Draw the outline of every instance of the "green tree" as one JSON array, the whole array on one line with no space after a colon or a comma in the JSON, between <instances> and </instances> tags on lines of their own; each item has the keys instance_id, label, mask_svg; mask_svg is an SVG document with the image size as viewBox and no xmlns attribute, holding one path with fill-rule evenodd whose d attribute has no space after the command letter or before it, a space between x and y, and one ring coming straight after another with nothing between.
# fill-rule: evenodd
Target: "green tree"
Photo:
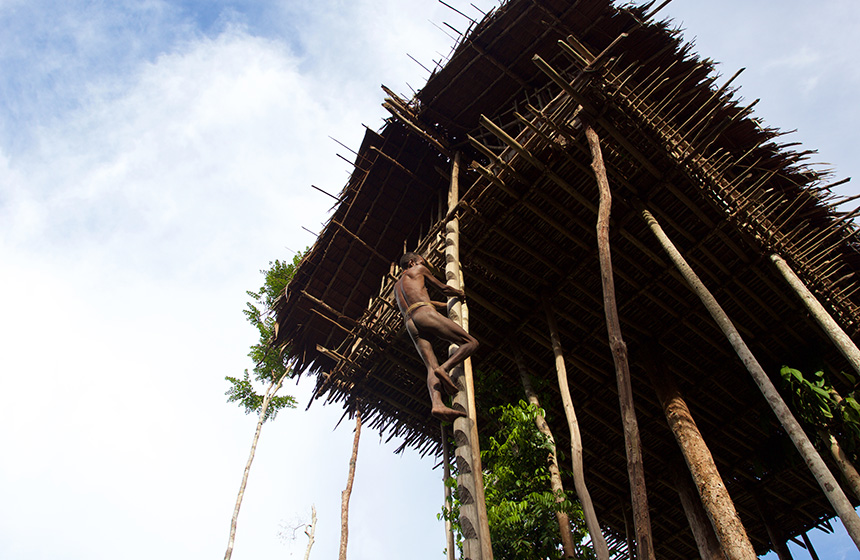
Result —
<instances>
[{"instance_id":1,"label":"green tree","mask_svg":"<svg viewBox=\"0 0 860 560\"><path fill-rule=\"evenodd\" d=\"M535 418L541 409L522 400L518 403L493 408L489 411L498 418L498 429L482 445L482 458L486 504L494 558L498 560L561 560L563 555L556 511L565 511L570 516L577 557L590 560L594 558L593 548L582 543L588 535L580 505L572 493L567 493L562 502L557 502L555 494L550 490L550 472L548 466L548 455L554 449L551 441L537 429ZM458 517L459 503L455 490L453 511L447 516L443 510L441 517L447 517L452 521L455 531L459 531ZM458 533L457 545L461 548L461 537Z\"/></svg>"},{"instance_id":2,"label":"green tree","mask_svg":"<svg viewBox=\"0 0 860 560\"><path fill-rule=\"evenodd\" d=\"M234 508L225 560L229 560L232 555L239 513L252 463L263 424L268 420L274 419L279 411L285 408L294 408L296 402L293 397L277 395L285 379L293 375L286 358L287 353L281 352L272 345L275 330L274 303L277 297L282 294L293 277L303 255L298 253L291 262L276 260L270 263L269 269L260 271L264 276L264 283L258 291L248 291L249 301L244 312L247 319L259 332L259 341L251 346L248 356L254 361L253 375L246 369L241 378L226 376L230 386L226 393L228 402L235 402L244 408L246 414L255 413L259 417ZM261 394L255 386L255 382L264 388Z\"/></svg>"},{"instance_id":3,"label":"green tree","mask_svg":"<svg viewBox=\"0 0 860 560\"><path fill-rule=\"evenodd\" d=\"M830 382L824 368L813 368L814 372L805 376L801 371L787 366L782 366L780 373L794 409L805 425L817 447L830 453L852 492L860 499L860 477L855 466L860 458L860 404L855 390L844 398L837 392ZM853 376L843 372L843 376L851 383L857 382Z\"/></svg>"}]
</instances>

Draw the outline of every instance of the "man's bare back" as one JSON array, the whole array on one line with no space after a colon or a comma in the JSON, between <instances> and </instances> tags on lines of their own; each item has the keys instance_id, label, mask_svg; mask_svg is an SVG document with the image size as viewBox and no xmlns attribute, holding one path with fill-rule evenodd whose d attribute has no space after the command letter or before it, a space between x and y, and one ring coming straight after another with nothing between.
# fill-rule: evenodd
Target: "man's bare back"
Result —
<instances>
[{"instance_id":1,"label":"man's bare back","mask_svg":"<svg viewBox=\"0 0 860 560\"><path fill-rule=\"evenodd\" d=\"M459 390L448 374L454 368L474 353L479 343L460 326L446 316L437 312L435 308L448 308L445 302L431 301L427 288L427 283L447 297L463 297L464 293L439 281L428 269L422 256L407 252L401 260L402 275L395 285L395 296L408 331L427 369L427 382L432 406L431 415L444 421L452 421L456 418L466 416L465 411L453 409L444 405L441 392L443 388L448 394L454 394ZM434 336L458 345L458 350L440 365L433 350L432 344L428 338Z\"/></svg>"}]
</instances>

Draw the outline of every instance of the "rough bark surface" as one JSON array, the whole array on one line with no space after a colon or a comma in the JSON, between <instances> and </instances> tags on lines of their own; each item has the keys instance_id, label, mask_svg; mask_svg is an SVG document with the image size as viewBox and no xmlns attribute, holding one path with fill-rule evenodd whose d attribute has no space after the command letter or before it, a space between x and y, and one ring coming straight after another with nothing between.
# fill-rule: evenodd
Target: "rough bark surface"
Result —
<instances>
[{"instance_id":1,"label":"rough bark surface","mask_svg":"<svg viewBox=\"0 0 860 560\"><path fill-rule=\"evenodd\" d=\"M706 512L703 507L702 502L696 488L687 474L676 467L672 472L674 486L677 492L699 551L702 560L727 560L725 556Z\"/></svg>"},{"instance_id":2,"label":"rough bark surface","mask_svg":"<svg viewBox=\"0 0 860 560\"><path fill-rule=\"evenodd\" d=\"M681 450L711 526L728 560L755 560L757 557L710 452L675 382L656 361L653 355L649 354L647 361L648 365L647 369L656 393L662 405L667 422Z\"/></svg>"},{"instance_id":3,"label":"rough bark surface","mask_svg":"<svg viewBox=\"0 0 860 560\"><path fill-rule=\"evenodd\" d=\"M616 371L619 398L625 442L629 482L633 507L634 529L636 533L638 560L654 560L654 554L640 437L634 405L627 350L622 337L617 307L611 259L609 232L609 222L611 211L611 192L597 134L593 127L586 123L585 132L592 155L592 166L600 191L597 226L597 237L607 330Z\"/></svg>"}]
</instances>

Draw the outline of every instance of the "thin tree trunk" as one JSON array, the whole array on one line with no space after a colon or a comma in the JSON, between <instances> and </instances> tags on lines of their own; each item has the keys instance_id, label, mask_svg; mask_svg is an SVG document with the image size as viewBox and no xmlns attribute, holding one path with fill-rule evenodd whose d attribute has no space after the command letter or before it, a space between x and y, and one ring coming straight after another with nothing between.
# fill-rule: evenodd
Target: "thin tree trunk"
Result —
<instances>
[{"instance_id":1,"label":"thin tree trunk","mask_svg":"<svg viewBox=\"0 0 860 560\"><path fill-rule=\"evenodd\" d=\"M273 380L267 389L263 399L259 416L248 459L246 463L231 522L231 528L227 548L225 554L225 560L230 560L233 551L239 513L243 499L251 466L254 458L257 445L268 407L272 399L282 385L284 379L286 378L288 371L286 371L277 381Z\"/></svg>"},{"instance_id":2,"label":"thin tree trunk","mask_svg":"<svg viewBox=\"0 0 860 560\"><path fill-rule=\"evenodd\" d=\"M304 560L309 560L311 549L314 543L315 530L317 519L316 510L314 505L312 505L312 516L310 526L305 530L305 534L307 535L309 539L304 558Z\"/></svg>"},{"instance_id":3,"label":"thin tree trunk","mask_svg":"<svg viewBox=\"0 0 860 560\"><path fill-rule=\"evenodd\" d=\"M346 560L347 553L348 533L348 517L349 501L353 485L359 442L361 427L361 418L360 411L356 411L356 424L355 433L351 457L350 456L348 478L346 487L342 494L341 525L341 535L339 553L339 560Z\"/></svg>"},{"instance_id":4,"label":"thin tree trunk","mask_svg":"<svg viewBox=\"0 0 860 560\"><path fill-rule=\"evenodd\" d=\"M616 371L619 400L623 425L629 482L633 507L634 528L636 533L638 560L651 560L655 558L653 546L639 430L633 400L627 349L622 337L617 308L612 267L609 234L609 222L611 210L611 192L600 147L599 138L593 127L586 122L585 132L592 155L592 167L598 184L600 196L597 224L596 228L607 330Z\"/></svg>"},{"instance_id":5,"label":"thin tree trunk","mask_svg":"<svg viewBox=\"0 0 860 560\"><path fill-rule=\"evenodd\" d=\"M582 506L587 526L598 560L609 560L609 555L608 547L602 533L584 477L583 456L583 450L580 431L568 383L565 363L556 321L549 301L544 298L543 303L547 318L554 355L559 387L570 432L571 452L571 459L575 490Z\"/></svg>"},{"instance_id":6,"label":"thin tree trunk","mask_svg":"<svg viewBox=\"0 0 860 560\"><path fill-rule=\"evenodd\" d=\"M860 549L860 519L836 480L830 472L788 407L763 369L747 346L727 315L688 264L649 211L642 206L642 216L692 290L701 300L729 341L759 387L777 417L813 474L825 495L839 516L856 546Z\"/></svg>"},{"instance_id":7,"label":"thin tree trunk","mask_svg":"<svg viewBox=\"0 0 860 560\"><path fill-rule=\"evenodd\" d=\"M860 475L834 436L829 431L820 430L819 433L823 440L827 443L831 454L854 496L860 499ZM839 407L842 405L843 399L836 390L831 388L829 392Z\"/></svg>"},{"instance_id":8,"label":"thin tree trunk","mask_svg":"<svg viewBox=\"0 0 860 560\"><path fill-rule=\"evenodd\" d=\"M551 441L552 450L548 455L551 491L555 494L556 503L564 502L565 496L555 449L555 441L550 428L543 415L539 414L535 418L535 423L539 431ZM563 550L565 558L575 558L576 554L574 541L568 514L563 511L557 511L556 516L559 527ZM540 403L531 383L531 380L520 349L516 346L514 349L516 361L525 393L530 404L540 408Z\"/></svg>"},{"instance_id":9,"label":"thin tree trunk","mask_svg":"<svg viewBox=\"0 0 860 560\"><path fill-rule=\"evenodd\" d=\"M825 430L820 430L819 434L823 441L827 443L828 448L834 460L841 472L847 484L854 496L860 498L860 475L842 448L833 434Z\"/></svg>"},{"instance_id":10,"label":"thin tree trunk","mask_svg":"<svg viewBox=\"0 0 860 560\"><path fill-rule=\"evenodd\" d=\"M818 555L815 550L806 532L800 534L809 553L812 560L820 560Z\"/></svg>"},{"instance_id":11,"label":"thin tree trunk","mask_svg":"<svg viewBox=\"0 0 860 560\"><path fill-rule=\"evenodd\" d=\"M770 516L765 513L770 511L770 507L759 495L756 500L758 510L771 542L772 550L776 553L779 560L794 560L792 556L780 528L774 526L773 522Z\"/></svg>"},{"instance_id":12,"label":"thin tree trunk","mask_svg":"<svg viewBox=\"0 0 860 560\"><path fill-rule=\"evenodd\" d=\"M860 373L860 351L851 339L837 323L810 291L782 257L774 253L769 256L771 260L787 282L800 298L812 316L848 361L857 373Z\"/></svg>"}]
</instances>

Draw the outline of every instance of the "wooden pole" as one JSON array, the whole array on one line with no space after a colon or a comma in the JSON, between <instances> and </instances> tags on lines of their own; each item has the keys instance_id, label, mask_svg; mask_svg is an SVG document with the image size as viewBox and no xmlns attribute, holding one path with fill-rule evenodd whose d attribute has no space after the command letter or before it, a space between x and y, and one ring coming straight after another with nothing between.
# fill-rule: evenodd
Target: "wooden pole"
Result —
<instances>
[{"instance_id":1,"label":"wooden pole","mask_svg":"<svg viewBox=\"0 0 860 560\"><path fill-rule=\"evenodd\" d=\"M860 350L811 292L782 257L774 253L768 256L786 281L800 298L812 316L845 357L856 372L860 374Z\"/></svg>"},{"instance_id":2,"label":"wooden pole","mask_svg":"<svg viewBox=\"0 0 860 560\"><path fill-rule=\"evenodd\" d=\"M535 423L539 431L549 439L552 449L548 457L548 467L550 474L550 488L555 495L556 503L562 503L565 499L564 489L561 479L557 456L555 450L555 441L550 428L543 415L538 414L535 419ZM576 558L575 544L568 514L563 511L557 511L556 516L558 524L565 558ZM533 388L528 370L519 347L515 345L514 349L515 359L526 396L529 403L534 406L540 408L540 403L537 395Z\"/></svg>"},{"instance_id":3,"label":"wooden pole","mask_svg":"<svg viewBox=\"0 0 860 560\"><path fill-rule=\"evenodd\" d=\"M725 554L726 560L755 560L757 557L711 454L675 382L662 365L658 364L654 354L650 352L645 354L646 368L655 391L662 406L668 424L680 448L700 498L700 502L710 522L709 531L715 534Z\"/></svg>"},{"instance_id":4,"label":"wooden pole","mask_svg":"<svg viewBox=\"0 0 860 560\"><path fill-rule=\"evenodd\" d=\"M446 560L455 560L455 542L453 529L453 525L450 519L453 505L451 491L448 481L451 476L450 463L450 451L448 442L447 431L444 425L440 423L443 458L443 478L444 498L443 507L446 515L445 522L446 546Z\"/></svg>"},{"instance_id":5,"label":"wooden pole","mask_svg":"<svg viewBox=\"0 0 860 560\"><path fill-rule=\"evenodd\" d=\"M727 560L723 552L696 488L689 476L672 465L672 480L680 500L702 560Z\"/></svg>"},{"instance_id":6,"label":"wooden pole","mask_svg":"<svg viewBox=\"0 0 860 560\"><path fill-rule=\"evenodd\" d=\"M458 466L458 490L461 502L460 513L461 531L464 537L463 550L465 560L492 560L492 549L487 516L478 438L471 359L467 358L462 365L452 370L451 375L460 385L461 389L454 398L454 408L460 408L468 413L466 418L458 418L453 422L454 436L457 447L455 452ZM446 225L445 269L447 284L458 289L463 289L462 275L459 258L459 220L454 216ZM460 155L458 151L453 158L448 201L449 216L459 201L459 173ZM448 305L449 317L468 331L468 307L455 298L451 298ZM449 355L457 349L453 344L449 349Z\"/></svg>"},{"instance_id":7,"label":"wooden pole","mask_svg":"<svg viewBox=\"0 0 860 560\"><path fill-rule=\"evenodd\" d=\"M765 513L771 510L768 505L761 496L756 496L756 502L758 510L771 542L772 549L777 555L779 560L793 560L793 559L782 532L779 528L775 527L771 518Z\"/></svg>"},{"instance_id":8,"label":"wooden pole","mask_svg":"<svg viewBox=\"0 0 860 560\"><path fill-rule=\"evenodd\" d=\"M559 387L570 433L572 469L575 489L582 506L587 526L598 560L609 560L608 546L602 534L589 492L585 483L583 461L583 450L580 431L567 379L567 375L557 323L549 301L544 297L543 303L546 314L552 344Z\"/></svg>"},{"instance_id":9,"label":"wooden pole","mask_svg":"<svg viewBox=\"0 0 860 560\"><path fill-rule=\"evenodd\" d=\"M597 180L600 196L597 224L597 235L605 314L609 341L615 366L626 451L628 473L633 509L634 530L636 534L638 560L654 560L654 553L639 430L634 406L628 359L627 348L622 336L617 308L612 267L609 234L609 222L611 210L611 192L601 151L599 137L593 127L586 120L585 133L591 150L593 171Z\"/></svg>"},{"instance_id":10,"label":"wooden pole","mask_svg":"<svg viewBox=\"0 0 860 560\"><path fill-rule=\"evenodd\" d=\"M806 532L801 535L807 550L809 553L812 560L820 560L818 555L815 550Z\"/></svg>"},{"instance_id":11,"label":"wooden pole","mask_svg":"<svg viewBox=\"0 0 860 560\"><path fill-rule=\"evenodd\" d=\"M834 461L841 472L846 483L855 497L860 497L860 475L838 442L833 434L825 430L819 430L819 435L828 448Z\"/></svg>"},{"instance_id":12,"label":"wooden pole","mask_svg":"<svg viewBox=\"0 0 860 560\"><path fill-rule=\"evenodd\" d=\"M813 474L825 495L839 516L856 546L860 551L860 519L837 482L794 417L771 381L743 340L729 318L668 237L652 214L642 206L641 215L692 290L701 300L727 338L761 390L767 401Z\"/></svg>"},{"instance_id":13,"label":"wooden pole","mask_svg":"<svg viewBox=\"0 0 860 560\"><path fill-rule=\"evenodd\" d=\"M341 536L339 550L339 560L346 560L347 556L348 532L348 518L349 502L352 490L354 479L357 457L361 427L361 416L360 411L356 411L356 425L353 446L349 464L348 478L346 487L342 494L341 523Z\"/></svg>"},{"instance_id":14,"label":"wooden pole","mask_svg":"<svg viewBox=\"0 0 860 560\"><path fill-rule=\"evenodd\" d=\"M626 500L620 498L620 503L624 524L625 540L627 548L627 556L628 560L634 560L635 556L635 545L633 541L633 532L631 529L632 521L628 508L629 505Z\"/></svg>"}]
</instances>

